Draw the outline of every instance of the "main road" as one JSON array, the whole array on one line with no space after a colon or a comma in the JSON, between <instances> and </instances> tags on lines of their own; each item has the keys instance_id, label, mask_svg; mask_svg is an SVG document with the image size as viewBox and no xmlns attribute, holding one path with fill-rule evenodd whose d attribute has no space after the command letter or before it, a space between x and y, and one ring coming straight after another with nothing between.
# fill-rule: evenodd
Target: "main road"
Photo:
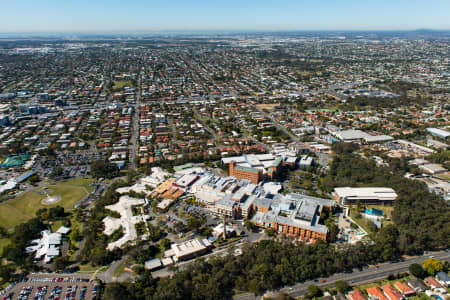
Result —
<instances>
[{"instance_id":1,"label":"main road","mask_svg":"<svg viewBox=\"0 0 450 300\"><path fill-rule=\"evenodd\" d=\"M300 139L291 132L284 126L278 123L278 121L263 110L255 106L255 108L267 118L280 130L291 138L294 142L298 142Z\"/></svg>"},{"instance_id":2,"label":"main road","mask_svg":"<svg viewBox=\"0 0 450 300\"><path fill-rule=\"evenodd\" d=\"M212 139L216 141L218 147L223 147L223 145L221 143L221 139L216 132L212 128L207 125L203 118L195 107L192 107L195 119L200 123L201 123L206 130L207 131L212 135Z\"/></svg>"},{"instance_id":3,"label":"main road","mask_svg":"<svg viewBox=\"0 0 450 300\"><path fill-rule=\"evenodd\" d=\"M314 281L312 280L289 287L285 287L279 290L281 292L286 293L293 297L298 297L306 294L310 285L316 285L320 288L333 287L335 282L341 280L345 281L352 285L366 283L383 279L391 274L407 272L410 265L414 263L421 264L432 255L435 258L450 261L450 251L443 251L445 252L440 252L421 256L408 258L400 262L384 264L374 267L367 268L360 271L349 273L339 273L327 278L321 278ZM254 300L258 298L253 295L234 296L234 300Z\"/></svg>"},{"instance_id":4,"label":"main road","mask_svg":"<svg viewBox=\"0 0 450 300\"><path fill-rule=\"evenodd\" d=\"M137 84L136 103L134 109L134 115L132 119L132 130L131 145L129 155L129 170L135 170L136 168L136 160L138 143L139 133L140 106L141 88L141 77L140 72L138 76Z\"/></svg>"}]
</instances>

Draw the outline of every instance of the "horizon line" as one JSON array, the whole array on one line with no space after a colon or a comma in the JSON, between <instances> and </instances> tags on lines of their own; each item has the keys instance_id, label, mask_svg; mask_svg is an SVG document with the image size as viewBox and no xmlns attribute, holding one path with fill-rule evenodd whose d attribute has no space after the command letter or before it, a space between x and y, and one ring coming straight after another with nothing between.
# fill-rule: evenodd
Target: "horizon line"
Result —
<instances>
[{"instance_id":1,"label":"horizon line","mask_svg":"<svg viewBox=\"0 0 450 300\"><path fill-rule=\"evenodd\" d=\"M143 29L111 30L79 30L57 31L10 31L0 32L0 35L12 34L54 34L52 35L61 34L133 34L138 33L142 34L149 33L231 33L278 33L301 32L411 32L420 31L441 32L450 31L450 28L446 29L424 28L417 28L413 29L165 29L157 30L158 29L151 30Z\"/></svg>"}]
</instances>

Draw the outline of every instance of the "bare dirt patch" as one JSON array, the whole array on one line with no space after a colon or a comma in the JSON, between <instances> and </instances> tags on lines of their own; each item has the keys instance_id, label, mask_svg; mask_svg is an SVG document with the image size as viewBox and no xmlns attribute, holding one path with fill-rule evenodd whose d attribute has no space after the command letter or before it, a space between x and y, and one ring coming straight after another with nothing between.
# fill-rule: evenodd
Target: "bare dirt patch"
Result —
<instances>
[{"instance_id":1,"label":"bare dirt patch","mask_svg":"<svg viewBox=\"0 0 450 300\"><path fill-rule=\"evenodd\" d=\"M275 107L279 106L279 102L278 104L257 104L256 106L260 109L264 110L265 109L270 111L275 109Z\"/></svg>"},{"instance_id":2,"label":"bare dirt patch","mask_svg":"<svg viewBox=\"0 0 450 300\"><path fill-rule=\"evenodd\" d=\"M50 196L42 200L42 204L47 205L51 205L57 203L61 200L61 197L59 196Z\"/></svg>"}]
</instances>

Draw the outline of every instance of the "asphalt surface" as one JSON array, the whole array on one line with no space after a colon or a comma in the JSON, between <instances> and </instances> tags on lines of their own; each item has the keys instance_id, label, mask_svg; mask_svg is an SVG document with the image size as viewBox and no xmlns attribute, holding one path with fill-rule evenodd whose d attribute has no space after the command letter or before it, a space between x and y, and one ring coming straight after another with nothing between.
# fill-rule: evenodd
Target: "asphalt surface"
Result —
<instances>
[{"instance_id":1,"label":"asphalt surface","mask_svg":"<svg viewBox=\"0 0 450 300\"><path fill-rule=\"evenodd\" d=\"M12 299L14 300L18 299L20 292L23 287L31 286L32 288L31 292L28 299L33 299L39 287L48 286L47 292L44 297L44 299L48 299L54 287L61 287L62 289L59 299L64 299L66 294L68 286L77 286L75 295L75 299L80 299L81 288L86 286L86 293L84 299L89 300L93 298L92 291L95 284L96 286L96 281L80 282L75 280L81 278L86 280L90 280L90 274L62 274L52 273L50 274L40 273L38 274L32 274L27 277L27 281L21 282L17 284L9 291L4 295L1 296L0 299L7 296L12 293L13 294ZM52 280L55 278L66 278L70 280L60 282ZM70 279L74 279L73 281Z\"/></svg>"},{"instance_id":2,"label":"asphalt surface","mask_svg":"<svg viewBox=\"0 0 450 300\"><path fill-rule=\"evenodd\" d=\"M271 116L265 112L261 109L255 106L255 108L273 123L277 128L290 137L293 141L298 142L299 140L299 138L293 134L284 126L280 124Z\"/></svg>"},{"instance_id":3,"label":"asphalt surface","mask_svg":"<svg viewBox=\"0 0 450 300\"><path fill-rule=\"evenodd\" d=\"M114 272L121 262L129 258L127 257L129 256L124 256L119 260L112 262L109 267L105 272L101 272L97 274L96 273L96 277L107 283L113 282L117 280L118 279L114 276Z\"/></svg>"},{"instance_id":4,"label":"asphalt surface","mask_svg":"<svg viewBox=\"0 0 450 300\"><path fill-rule=\"evenodd\" d=\"M392 274L407 272L409 265L416 263L420 264L431 256L438 259L450 261L450 251L445 251L421 256L408 258L403 261L395 263L380 264L378 268L374 267L367 268L360 271L349 273L342 273L336 274L327 278L320 278L315 281L312 280L289 287L285 287L279 290L280 291L288 294L293 297L298 297L306 294L308 286L315 285L321 288L330 287L334 287L334 283L339 280L343 280L352 285L371 282L383 279ZM235 300L252 300L260 298L253 295L245 295L234 297Z\"/></svg>"},{"instance_id":5,"label":"asphalt surface","mask_svg":"<svg viewBox=\"0 0 450 300\"><path fill-rule=\"evenodd\" d=\"M136 160L138 143L139 133L140 106L141 88L141 77L139 74L137 85L136 100L134 110L134 114L132 122L132 129L131 146L129 156L129 169L131 170L135 170L136 168Z\"/></svg>"},{"instance_id":6,"label":"asphalt surface","mask_svg":"<svg viewBox=\"0 0 450 300\"><path fill-rule=\"evenodd\" d=\"M216 141L218 147L223 147L222 143L221 145L221 140L220 138L215 131L206 124L203 118L200 114L195 107L193 109L194 115L198 122L201 123L204 128L212 135L212 139Z\"/></svg>"}]
</instances>

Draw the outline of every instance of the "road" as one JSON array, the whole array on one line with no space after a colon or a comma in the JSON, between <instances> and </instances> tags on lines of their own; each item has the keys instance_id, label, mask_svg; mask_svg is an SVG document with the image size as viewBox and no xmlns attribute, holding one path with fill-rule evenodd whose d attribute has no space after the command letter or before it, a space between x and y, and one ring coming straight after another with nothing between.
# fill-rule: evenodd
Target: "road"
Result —
<instances>
[{"instance_id":1,"label":"road","mask_svg":"<svg viewBox=\"0 0 450 300\"><path fill-rule=\"evenodd\" d=\"M270 152L271 150L271 148L267 145L266 144L259 141L255 138L249 134L242 134L242 130L241 133L244 138L250 139L254 144L259 145L265 149L266 151Z\"/></svg>"},{"instance_id":2,"label":"road","mask_svg":"<svg viewBox=\"0 0 450 300\"><path fill-rule=\"evenodd\" d=\"M139 134L139 130L140 108L141 86L141 77L139 74L138 76L136 98L136 105L135 103L133 122L132 129L131 146L129 156L129 169L131 170L135 170L136 168L136 159L138 143Z\"/></svg>"},{"instance_id":3,"label":"road","mask_svg":"<svg viewBox=\"0 0 450 300\"><path fill-rule=\"evenodd\" d=\"M207 125L206 124L203 118L195 107L194 106L193 110L195 117L204 127L212 136L217 143L218 148L223 147L223 144L220 143L221 139L213 129ZM270 147L263 143L259 141L250 135L241 133L243 137L251 140L256 144L262 146L266 151L270 151Z\"/></svg>"},{"instance_id":4,"label":"road","mask_svg":"<svg viewBox=\"0 0 450 300\"><path fill-rule=\"evenodd\" d=\"M299 140L299 138L293 134L284 126L280 124L272 117L261 109L256 106L254 107L267 118L271 120L271 121L277 128L290 137L293 141L298 142Z\"/></svg>"},{"instance_id":5,"label":"road","mask_svg":"<svg viewBox=\"0 0 450 300\"><path fill-rule=\"evenodd\" d=\"M119 260L112 262L109 267L105 272L97 272L95 273L97 277L107 283L113 282L117 280L118 279L114 276L114 272L117 267L125 260L129 258L129 257L130 256L126 255Z\"/></svg>"},{"instance_id":6,"label":"road","mask_svg":"<svg viewBox=\"0 0 450 300\"><path fill-rule=\"evenodd\" d=\"M207 131L212 135L212 139L216 141L218 147L223 147L223 145L221 143L221 139L214 130L207 125L203 118L200 114L195 107L192 107L194 115L198 122L202 124L206 130Z\"/></svg>"},{"instance_id":7,"label":"road","mask_svg":"<svg viewBox=\"0 0 450 300\"><path fill-rule=\"evenodd\" d=\"M422 263L432 255L437 259L450 261L450 252L448 251L436 253L416 257L408 258L403 261L395 263L391 263L379 265L379 268L373 267L367 268L360 271L349 273L342 273L336 274L327 278L321 278L316 281L311 280L306 282L297 284L293 286L280 289L280 291L288 294L293 297L298 297L306 294L308 286L312 285L316 285L320 288L330 287L334 287L334 283L339 280L343 280L352 285L366 283L386 278L388 275L398 273L407 272L410 264L417 263ZM253 300L259 298L252 295L246 295L234 297L235 300Z\"/></svg>"},{"instance_id":8,"label":"road","mask_svg":"<svg viewBox=\"0 0 450 300\"><path fill-rule=\"evenodd\" d=\"M171 129L172 135L172 142L174 143L178 143L176 130L175 125L173 121L173 118L172 117L168 117L168 123Z\"/></svg>"}]
</instances>

